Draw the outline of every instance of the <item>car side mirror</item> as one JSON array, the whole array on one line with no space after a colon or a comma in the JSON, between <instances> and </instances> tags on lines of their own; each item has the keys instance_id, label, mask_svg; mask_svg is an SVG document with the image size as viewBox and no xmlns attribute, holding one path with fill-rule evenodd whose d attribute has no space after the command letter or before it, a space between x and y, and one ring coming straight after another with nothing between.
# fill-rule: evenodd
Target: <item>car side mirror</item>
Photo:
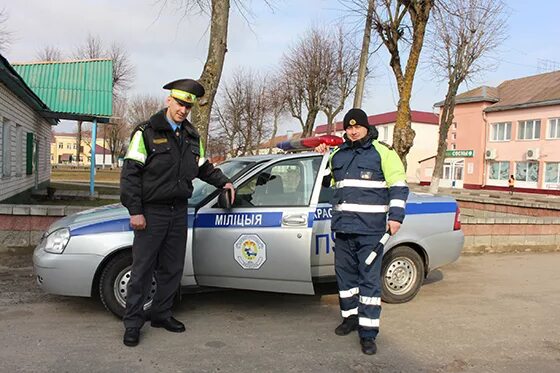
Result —
<instances>
[{"instance_id":1,"label":"car side mirror","mask_svg":"<svg viewBox=\"0 0 560 373\"><path fill-rule=\"evenodd\" d=\"M232 208L231 199L231 192L229 189L226 189L222 190L218 197L218 205L220 208L228 210Z\"/></svg>"}]
</instances>

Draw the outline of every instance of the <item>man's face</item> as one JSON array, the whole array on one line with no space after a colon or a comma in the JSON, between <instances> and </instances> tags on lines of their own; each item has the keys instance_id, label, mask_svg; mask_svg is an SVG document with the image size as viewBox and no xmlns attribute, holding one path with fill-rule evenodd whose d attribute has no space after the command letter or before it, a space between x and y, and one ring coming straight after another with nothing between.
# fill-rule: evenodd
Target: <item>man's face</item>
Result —
<instances>
[{"instance_id":1,"label":"man's face","mask_svg":"<svg viewBox=\"0 0 560 373\"><path fill-rule=\"evenodd\" d=\"M176 99L168 95L167 99L168 113L167 112L168 117L174 121L174 122L179 123L185 120L190 111L192 106L188 105L184 105L176 100Z\"/></svg>"},{"instance_id":2,"label":"man's face","mask_svg":"<svg viewBox=\"0 0 560 373\"><path fill-rule=\"evenodd\" d=\"M367 135L368 131L369 130L365 127L360 125L352 125L347 127L345 131L348 138L352 141L357 141L363 138Z\"/></svg>"}]
</instances>

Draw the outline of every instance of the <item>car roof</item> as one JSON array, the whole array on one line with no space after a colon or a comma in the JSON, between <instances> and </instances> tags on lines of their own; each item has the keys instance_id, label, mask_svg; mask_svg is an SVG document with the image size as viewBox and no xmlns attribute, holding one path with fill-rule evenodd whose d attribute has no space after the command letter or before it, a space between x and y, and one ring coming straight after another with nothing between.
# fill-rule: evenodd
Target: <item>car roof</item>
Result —
<instances>
[{"instance_id":1,"label":"car roof","mask_svg":"<svg viewBox=\"0 0 560 373\"><path fill-rule=\"evenodd\" d=\"M312 152L296 152L298 153L274 154L256 155L248 156L244 156L228 159L225 161L244 161L255 162L259 163L265 161L277 159L281 159L298 158L304 156L316 155L320 155L320 153Z\"/></svg>"}]
</instances>

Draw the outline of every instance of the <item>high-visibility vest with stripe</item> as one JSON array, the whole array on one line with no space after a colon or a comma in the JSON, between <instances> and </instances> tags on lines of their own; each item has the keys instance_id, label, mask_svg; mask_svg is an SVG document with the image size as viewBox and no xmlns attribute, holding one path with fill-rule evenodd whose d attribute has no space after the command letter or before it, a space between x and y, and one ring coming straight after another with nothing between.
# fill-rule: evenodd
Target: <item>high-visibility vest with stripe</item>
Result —
<instances>
[{"instance_id":1,"label":"high-visibility vest with stripe","mask_svg":"<svg viewBox=\"0 0 560 373\"><path fill-rule=\"evenodd\" d=\"M353 147L347 142L336 148L331 154L329 161L332 176L331 187L335 189L331 203L333 207L331 229L336 232L363 234L377 234L386 231L387 213L389 219L402 222L404 218L405 205L408 194L408 187L406 183L406 176L402 162L396 152L389 146L374 139L358 147Z\"/></svg>"}]
</instances>

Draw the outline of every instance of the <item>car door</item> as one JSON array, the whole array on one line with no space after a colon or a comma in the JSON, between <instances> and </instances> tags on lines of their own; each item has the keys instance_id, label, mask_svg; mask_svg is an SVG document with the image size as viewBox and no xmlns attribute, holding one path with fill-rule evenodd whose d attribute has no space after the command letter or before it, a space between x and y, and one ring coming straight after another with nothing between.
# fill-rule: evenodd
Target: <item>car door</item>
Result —
<instances>
[{"instance_id":1,"label":"car door","mask_svg":"<svg viewBox=\"0 0 560 373\"><path fill-rule=\"evenodd\" d=\"M195 277L199 285L304 294L313 294L310 260L313 221L318 195L321 186L317 182L317 175L323 158L319 156L299 156L284 158L267 164L240 180L238 184L235 202L232 209L226 211L217 206L216 198L198 210L195 217L193 237L193 260Z\"/></svg>"}]
</instances>

